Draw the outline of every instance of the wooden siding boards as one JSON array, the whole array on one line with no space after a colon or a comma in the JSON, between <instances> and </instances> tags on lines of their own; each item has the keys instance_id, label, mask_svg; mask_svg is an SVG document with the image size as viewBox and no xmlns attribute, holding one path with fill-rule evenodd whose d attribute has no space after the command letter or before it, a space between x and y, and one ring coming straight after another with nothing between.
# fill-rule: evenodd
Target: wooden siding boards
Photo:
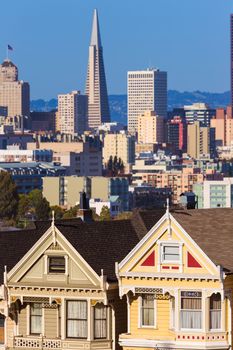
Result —
<instances>
[{"instance_id":1,"label":"wooden siding boards","mask_svg":"<svg viewBox=\"0 0 233 350\"><path fill-rule=\"evenodd\" d=\"M56 308L44 308L44 328L45 336L48 338L54 339L57 338L58 332L58 309Z\"/></svg>"}]
</instances>

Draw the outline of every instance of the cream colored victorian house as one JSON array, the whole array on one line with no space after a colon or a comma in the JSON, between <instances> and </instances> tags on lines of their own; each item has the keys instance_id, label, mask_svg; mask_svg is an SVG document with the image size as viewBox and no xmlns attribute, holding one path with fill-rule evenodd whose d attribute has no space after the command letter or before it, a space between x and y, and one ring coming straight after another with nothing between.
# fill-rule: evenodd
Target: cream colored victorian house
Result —
<instances>
[{"instance_id":1,"label":"cream colored victorian house","mask_svg":"<svg viewBox=\"0 0 233 350\"><path fill-rule=\"evenodd\" d=\"M0 304L0 313L5 315L4 342L4 348L16 349L118 349L118 335L126 330L126 301L119 298L118 284L115 274L115 261L126 256L136 243L138 239L130 221L84 223L80 220L73 221L47 224L39 223L39 227L34 230L27 230L12 232L0 232L0 242L1 250L0 265L2 269L5 264L4 279L0 293L2 300Z\"/></svg>"},{"instance_id":2,"label":"cream colored victorian house","mask_svg":"<svg viewBox=\"0 0 233 350\"><path fill-rule=\"evenodd\" d=\"M158 221L154 219L155 211L141 212L140 218L137 222L137 227L143 237L140 241L123 260L116 264L116 273L118 277L120 296L127 296L128 326L127 332L122 333L119 338L119 344L126 350L145 350L154 349L158 350L177 349L226 350L232 348L232 313L233 269L233 209L219 209L183 210L171 212L167 211Z\"/></svg>"}]
</instances>

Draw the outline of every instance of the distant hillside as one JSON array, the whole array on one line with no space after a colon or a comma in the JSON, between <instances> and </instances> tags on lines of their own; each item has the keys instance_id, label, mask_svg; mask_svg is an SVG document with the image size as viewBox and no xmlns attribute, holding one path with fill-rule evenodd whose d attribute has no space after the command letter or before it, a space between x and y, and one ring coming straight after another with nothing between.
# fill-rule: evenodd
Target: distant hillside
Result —
<instances>
[{"instance_id":1,"label":"distant hillside","mask_svg":"<svg viewBox=\"0 0 233 350\"><path fill-rule=\"evenodd\" d=\"M191 104L197 102L201 102L209 104L213 108L219 107L223 107L227 106L230 102L230 92L218 93L213 93L196 91L192 92L181 92L174 90L168 90L168 110L172 110L173 108L180 107ZM127 125L127 95L109 95L109 101L112 121L117 121ZM57 108L57 100L53 99L46 101L41 99L37 100L31 100L31 110L36 111L49 111L53 109Z\"/></svg>"}]
</instances>

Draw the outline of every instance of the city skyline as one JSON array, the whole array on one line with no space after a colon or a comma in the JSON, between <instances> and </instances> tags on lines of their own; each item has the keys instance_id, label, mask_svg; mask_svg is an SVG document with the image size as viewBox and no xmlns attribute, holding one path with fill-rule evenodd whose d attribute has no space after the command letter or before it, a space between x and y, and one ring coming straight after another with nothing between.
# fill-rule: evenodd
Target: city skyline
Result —
<instances>
[{"instance_id":1,"label":"city skyline","mask_svg":"<svg viewBox=\"0 0 233 350\"><path fill-rule=\"evenodd\" d=\"M85 2L70 0L66 1L66 7L63 3L52 0L48 3L43 0L31 3L23 0L19 4L13 0L15 10L11 15L10 26L8 16L3 17L1 32L0 55L2 62L6 55L6 47L8 43L15 49L10 54L10 58L19 68L20 78L31 83L32 99L56 97L58 93L66 93L75 89L85 92L85 83L88 53L88 47L91 35L91 26L93 10L97 8L99 12L101 33L104 44L105 66L109 94L125 94L126 90L127 71L154 67L168 72L168 89L186 90L190 91L199 90L222 92L230 89L229 67L230 37L230 14L233 10L232 5L221 0L208 0L204 2L191 0L187 4L185 0L180 0L174 4L169 0L148 1L143 7L141 1L120 1L116 4L111 4L106 0ZM7 4L3 3L2 9L6 14ZM190 13L194 20L190 22ZM213 19L207 21L208 15Z\"/></svg>"}]
</instances>

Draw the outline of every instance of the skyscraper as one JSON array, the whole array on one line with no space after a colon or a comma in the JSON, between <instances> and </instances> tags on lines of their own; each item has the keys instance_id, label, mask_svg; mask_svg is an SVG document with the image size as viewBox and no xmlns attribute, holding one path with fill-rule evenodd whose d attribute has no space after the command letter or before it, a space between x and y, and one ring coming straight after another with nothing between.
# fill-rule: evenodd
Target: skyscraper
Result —
<instances>
[{"instance_id":1,"label":"skyscraper","mask_svg":"<svg viewBox=\"0 0 233 350\"><path fill-rule=\"evenodd\" d=\"M128 131L133 132L133 133L137 131L138 121L138 116L146 111L155 111L156 115L157 115L166 119L167 115L167 73L154 69L149 69L141 71L129 71L128 74Z\"/></svg>"},{"instance_id":2,"label":"skyscraper","mask_svg":"<svg viewBox=\"0 0 233 350\"><path fill-rule=\"evenodd\" d=\"M16 66L9 59L5 59L3 63L0 66L0 106L7 108L7 116L9 117L22 116L24 120L24 127L30 128L30 87L28 83L23 81L18 81L18 70Z\"/></svg>"},{"instance_id":3,"label":"skyscraper","mask_svg":"<svg viewBox=\"0 0 233 350\"><path fill-rule=\"evenodd\" d=\"M231 14L230 19L230 24L231 36L230 34L231 40L231 59L230 57L231 65L231 105L233 108L233 14Z\"/></svg>"},{"instance_id":4,"label":"skyscraper","mask_svg":"<svg viewBox=\"0 0 233 350\"><path fill-rule=\"evenodd\" d=\"M86 83L86 94L88 97L88 125L90 129L96 128L102 123L110 121L110 114L109 109L107 89L103 57L103 48L101 42L97 10L95 8L94 12L92 30L91 39L89 49L89 56L87 76Z\"/></svg>"}]
</instances>

